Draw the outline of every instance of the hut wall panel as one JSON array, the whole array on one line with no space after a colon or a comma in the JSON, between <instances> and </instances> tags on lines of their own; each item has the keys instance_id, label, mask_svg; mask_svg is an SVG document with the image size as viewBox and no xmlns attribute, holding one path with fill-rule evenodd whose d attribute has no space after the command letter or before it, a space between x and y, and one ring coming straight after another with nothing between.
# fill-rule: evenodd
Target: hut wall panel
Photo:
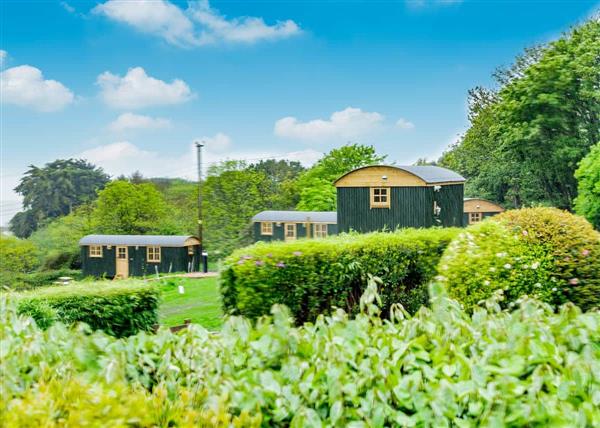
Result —
<instances>
[{"instance_id":1,"label":"hut wall panel","mask_svg":"<svg viewBox=\"0 0 600 428\"><path fill-rule=\"evenodd\" d=\"M393 230L400 227L429 227L433 225L433 203L434 199L433 187L391 187L391 195L390 208L370 208L370 189L366 187L338 187L337 191L338 199L338 221L337 228L340 233L355 230L359 232L367 232L384 229ZM460 202L462 208L462 195Z\"/></svg>"},{"instance_id":2,"label":"hut wall panel","mask_svg":"<svg viewBox=\"0 0 600 428\"><path fill-rule=\"evenodd\" d=\"M115 263L116 251L113 245L110 250L105 246L102 247L102 258L89 257L89 246L81 246L82 270L83 276L108 277L114 277L115 273Z\"/></svg>"},{"instance_id":3,"label":"hut wall panel","mask_svg":"<svg viewBox=\"0 0 600 428\"><path fill-rule=\"evenodd\" d=\"M464 223L464 214L463 210L464 204L463 200L464 192L464 187L461 183L456 185L443 185L439 191L434 192L434 197L441 209L439 220L439 225L446 227L462 227Z\"/></svg>"}]
</instances>

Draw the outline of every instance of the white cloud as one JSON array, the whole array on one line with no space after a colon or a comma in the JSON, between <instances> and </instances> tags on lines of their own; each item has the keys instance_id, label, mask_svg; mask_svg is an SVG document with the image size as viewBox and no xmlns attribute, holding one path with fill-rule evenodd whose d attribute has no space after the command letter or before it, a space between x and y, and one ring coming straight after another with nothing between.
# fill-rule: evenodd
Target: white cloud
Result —
<instances>
[{"instance_id":1,"label":"white cloud","mask_svg":"<svg viewBox=\"0 0 600 428\"><path fill-rule=\"evenodd\" d=\"M201 141L205 143L206 150L208 150L217 153L223 152L229 149L231 145L231 138L227 135L223 133L219 132L212 137L202 137L197 139L197 141Z\"/></svg>"},{"instance_id":2,"label":"white cloud","mask_svg":"<svg viewBox=\"0 0 600 428\"><path fill-rule=\"evenodd\" d=\"M138 169L145 177L179 177L196 180L196 150L193 144L183 147L183 152L179 155L167 155L154 151L144 150L128 141L122 141L99 146L84 151L74 156L78 158L83 158L101 167L111 175L116 176L123 174L129 175ZM229 159L247 160L249 162L256 162L262 159L286 159L299 161L306 166L313 165L323 154L311 149L287 153L276 151L227 151L226 154L211 148L207 140L207 145L203 153L203 162L206 166ZM225 134L219 133L212 139Z\"/></svg>"},{"instance_id":3,"label":"white cloud","mask_svg":"<svg viewBox=\"0 0 600 428\"><path fill-rule=\"evenodd\" d=\"M53 80L45 80L41 71L37 68L28 65L24 65L8 69L0 73L0 88L2 95L2 102L16 105L24 107L30 107L37 110L47 112L60 110L74 101L74 94L60 82Z\"/></svg>"},{"instance_id":4,"label":"white cloud","mask_svg":"<svg viewBox=\"0 0 600 428\"><path fill-rule=\"evenodd\" d=\"M415 125L407 119L401 118L397 120L396 125L398 128L406 130L414 129L415 127Z\"/></svg>"},{"instance_id":5,"label":"white cloud","mask_svg":"<svg viewBox=\"0 0 600 428\"><path fill-rule=\"evenodd\" d=\"M65 1L61 1L60 4L66 11L72 14L76 13L76 9L68 3Z\"/></svg>"},{"instance_id":6,"label":"white cloud","mask_svg":"<svg viewBox=\"0 0 600 428\"><path fill-rule=\"evenodd\" d=\"M191 16L196 22L200 24L200 35L198 41L201 44L207 44L221 41L232 42L252 43L264 40L271 40L289 37L301 33L300 27L292 20L279 21L274 25L267 25L262 18L256 17L248 17L234 18L229 20L215 9L211 8L208 0L191 3L189 11Z\"/></svg>"},{"instance_id":7,"label":"white cloud","mask_svg":"<svg viewBox=\"0 0 600 428\"><path fill-rule=\"evenodd\" d=\"M280 137L314 141L347 138L354 138L368 134L378 129L384 120L384 116L376 112L365 112L358 108L348 107L346 109L333 113L328 120L317 119L306 122L299 122L297 118L293 117L286 117L279 120L275 123L274 130L275 135Z\"/></svg>"},{"instance_id":8,"label":"white cloud","mask_svg":"<svg viewBox=\"0 0 600 428\"><path fill-rule=\"evenodd\" d=\"M155 118L148 116L131 113L127 112L122 114L114 121L109 125L109 129L114 132L121 132L134 129L160 129L169 128L171 124L170 120L159 117Z\"/></svg>"},{"instance_id":9,"label":"white cloud","mask_svg":"<svg viewBox=\"0 0 600 428\"><path fill-rule=\"evenodd\" d=\"M0 67L3 67L8 56L8 55L7 51L3 50L0 50Z\"/></svg>"},{"instance_id":10,"label":"white cloud","mask_svg":"<svg viewBox=\"0 0 600 428\"><path fill-rule=\"evenodd\" d=\"M182 103L190 99L193 95L188 85L183 81L179 79L175 79L170 83L148 76L143 68L139 67L135 67L128 70L127 74L123 77L111 73L107 71L98 76L97 83L101 89L101 95L105 102L112 107L133 109L159 105L170 105Z\"/></svg>"},{"instance_id":11,"label":"white cloud","mask_svg":"<svg viewBox=\"0 0 600 428\"><path fill-rule=\"evenodd\" d=\"M228 19L210 6L208 0L194 1L188 2L188 10L183 10L166 0L146 0L132 1L110 0L93 8L94 13L103 15L115 21L127 24L141 32L159 36L169 43L182 46L197 46L220 42L238 42L251 43L263 40L270 40L288 37L301 33L299 26L293 21L289 20L278 22L273 25L267 25L261 17L244 17Z\"/></svg>"}]
</instances>

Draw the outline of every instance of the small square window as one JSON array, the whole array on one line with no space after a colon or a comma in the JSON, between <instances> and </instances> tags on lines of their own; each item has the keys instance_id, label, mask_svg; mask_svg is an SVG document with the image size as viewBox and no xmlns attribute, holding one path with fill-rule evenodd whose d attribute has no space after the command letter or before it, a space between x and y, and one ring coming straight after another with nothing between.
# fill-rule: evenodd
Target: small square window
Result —
<instances>
[{"instance_id":1,"label":"small square window","mask_svg":"<svg viewBox=\"0 0 600 428\"><path fill-rule=\"evenodd\" d=\"M160 262L161 260L161 256L160 247L158 246L148 246L147 249L147 261L150 262Z\"/></svg>"},{"instance_id":2,"label":"small square window","mask_svg":"<svg viewBox=\"0 0 600 428\"><path fill-rule=\"evenodd\" d=\"M102 256L102 246L98 245L93 245L89 246L89 257L94 258L101 258Z\"/></svg>"},{"instance_id":3,"label":"small square window","mask_svg":"<svg viewBox=\"0 0 600 428\"><path fill-rule=\"evenodd\" d=\"M264 235L273 235L273 223L271 222L261 222L261 234Z\"/></svg>"},{"instance_id":4,"label":"small square window","mask_svg":"<svg viewBox=\"0 0 600 428\"><path fill-rule=\"evenodd\" d=\"M482 219L482 213L480 212L473 212L469 213L469 224L476 223L480 222Z\"/></svg>"},{"instance_id":5,"label":"small square window","mask_svg":"<svg viewBox=\"0 0 600 428\"><path fill-rule=\"evenodd\" d=\"M390 189L387 187L372 187L370 194L370 208L390 208Z\"/></svg>"},{"instance_id":6,"label":"small square window","mask_svg":"<svg viewBox=\"0 0 600 428\"><path fill-rule=\"evenodd\" d=\"M194 255L194 246L188 246L188 255Z\"/></svg>"},{"instance_id":7,"label":"small square window","mask_svg":"<svg viewBox=\"0 0 600 428\"><path fill-rule=\"evenodd\" d=\"M315 223L314 226L314 234L315 238L323 238L328 236L328 231L327 224L321 223Z\"/></svg>"}]
</instances>

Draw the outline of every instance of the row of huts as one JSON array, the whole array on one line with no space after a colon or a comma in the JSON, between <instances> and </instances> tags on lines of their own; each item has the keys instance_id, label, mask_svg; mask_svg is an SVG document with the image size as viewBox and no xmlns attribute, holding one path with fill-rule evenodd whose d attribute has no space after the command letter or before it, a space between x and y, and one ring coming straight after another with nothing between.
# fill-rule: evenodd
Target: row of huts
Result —
<instances>
[{"instance_id":1,"label":"row of huts","mask_svg":"<svg viewBox=\"0 0 600 428\"><path fill-rule=\"evenodd\" d=\"M464 178L455 172L436 166L396 166L378 165L359 168L344 175L335 182L337 190L337 212L287 211L264 211L254 216L252 222L255 241L290 240L301 238L320 238L344 232L353 231L364 233L379 230L393 230L406 227L424 228L436 226L447 227L459 227L481 221L485 217L497 214L504 209L484 199L464 198ZM123 278L168 272L199 271L202 258L202 244L196 236L88 235L80 240L83 275Z\"/></svg>"}]
</instances>

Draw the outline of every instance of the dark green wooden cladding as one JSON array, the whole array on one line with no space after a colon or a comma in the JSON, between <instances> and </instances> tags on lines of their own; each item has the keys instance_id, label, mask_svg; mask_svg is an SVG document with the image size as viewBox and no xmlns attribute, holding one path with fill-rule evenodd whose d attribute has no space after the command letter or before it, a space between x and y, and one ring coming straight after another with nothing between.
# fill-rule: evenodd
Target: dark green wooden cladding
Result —
<instances>
[{"instance_id":1,"label":"dark green wooden cladding","mask_svg":"<svg viewBox=\"0 0 600 428\"><path fill-rule=\"evenodd\" d=\"M194 246L194 255L188 255L188 247L161 247L161 260L159 263L147 262L146 246L128 246L129 268L129 276L142 276L155 274L157 269L159 273L178 272L188 272L188 263L192 263L193 267L193 271L199 271L201 258L200 251L200 245ZM111 278L115 276L116 270L116 246L112 245L110 250L107 246L103 246L103 254L101 258L89 257L89 246L81 246L82 272L84 276L105 277Z\"/></svg>"},{"instance_id":2,"label":"dark green wooden cladding","mask_svg":"<svg viewBox=\"0 0 600 428\"><path fill-rule=\"evenodd\" d=\"M337 192L338 232L346 232L353 230L364 233L384 229L393 230L398 228L411 227L419 228L437 226L463 226L463 184L442 186L440 190L436 192L432 186L414 187L391 187L391 193L390 208L370 208L370 187L338 187ZM434 201L442 208L439 216L436 220L433 211Z\"/></svg>"},{"instance_id":3,"label":"dark green wooden cladding","mask_svg":"<svg viewBox=\"0 0 600 428\"><path fill-rule=\"evenodd\" d=\"M262 241L265 242L284 240L284 224L282 221L278 226L278 222L273 222L273 235L261 235L261 222L254 222L253 227L254 242ZM307 236L305 223L296 223L296 235L298 239ZM329 235L333 235L337 234L337 224L328 224L327 229ZM311 223L311 231L310 236L314 238L314 223Z\"/></svg>"}]
</instances>

